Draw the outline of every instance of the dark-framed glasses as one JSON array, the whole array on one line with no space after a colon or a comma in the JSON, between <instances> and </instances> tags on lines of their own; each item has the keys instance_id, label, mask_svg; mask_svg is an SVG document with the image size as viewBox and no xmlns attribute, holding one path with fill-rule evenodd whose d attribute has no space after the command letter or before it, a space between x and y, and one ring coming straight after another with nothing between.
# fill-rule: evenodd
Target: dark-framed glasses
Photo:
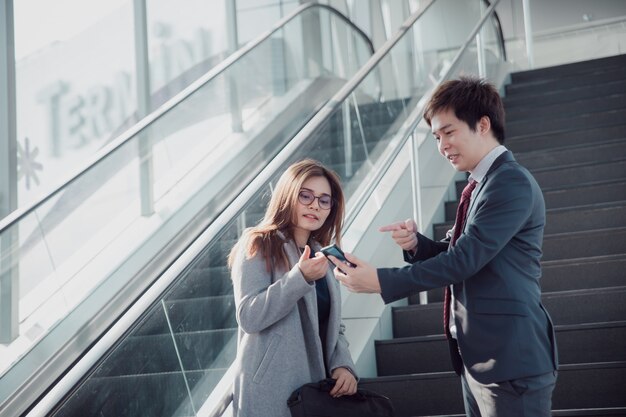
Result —
<instances>
[{"instance_id":1,"label":"dark-framed glasses","mask_svg":"<svg viewBox=\"0 0 626 417\"><path fill-rule=\"evenodd\" d=\"M313 201L317 198L320 209L327 210L331 209L332 205L333 205L333 201L332 197L326 194L323 194L319 196L315 196L314 193L308 190L301 190L298 195L298 201L302 204L307 206L313 203Z\"/></svg>"}]
</instances>

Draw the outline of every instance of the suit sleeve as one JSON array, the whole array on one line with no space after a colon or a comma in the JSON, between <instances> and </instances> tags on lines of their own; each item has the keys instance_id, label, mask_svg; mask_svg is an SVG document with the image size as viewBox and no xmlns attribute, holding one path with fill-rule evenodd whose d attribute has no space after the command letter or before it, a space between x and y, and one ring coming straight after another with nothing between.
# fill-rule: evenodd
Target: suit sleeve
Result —
<instances>
[{"instance_id":1,"label":"suit sleeve","mask_svg":"<svg viewBox=\"0 0 626 417\"><path fill-rule=\"evenodd\" d=\"M305 280L297 264L287 272L272 282L272 273L267 271L265 260L258 252L254 257L247 259L244 253L240 250L234 263L231 275L233 283L237 322L243 331L247 333L256 333L265 329L283 318L295 307L297 302L309 291L315 288Z\"/></svg>"},{"instance_id":2,"label":"suit sleeve","mask_svg":"<svg viewBox=\"0 0 626 417\"><path fill-rule=\"evenodd\" d=\"M527 221L531 212L535 195L529 178L519 169L505 169L490 180L479 198L474 216L468 222L466 233L461 235L454 246L430 258L403 268L382 268L378 270L382 298L386 304L414 293L461 282L473 276L497 255L502 249L519 231Z\"/></svg>"}]
</instances>

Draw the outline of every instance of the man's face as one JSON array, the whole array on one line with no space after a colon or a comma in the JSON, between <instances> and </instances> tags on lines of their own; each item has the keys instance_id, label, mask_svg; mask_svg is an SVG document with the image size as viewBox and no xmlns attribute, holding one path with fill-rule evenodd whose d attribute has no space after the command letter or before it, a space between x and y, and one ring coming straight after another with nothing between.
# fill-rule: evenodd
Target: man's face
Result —
<instances>
[{"instance_id":1,"label":"man's face","mask_svg":"<svg viewBox=\"0 0 626 417\"><path fill-rule=\"evenodd\" d=\"M472 131L469 126L465 122L458 119L452 110L447 110L435 114L431 120L431 130L437 142L439 152L449 161L456 170L463 171L472 172L473 170L489 150L485 148L486 143L481 131L482 120L477 124L476 131Z\"/></svg>"}]
</instances>

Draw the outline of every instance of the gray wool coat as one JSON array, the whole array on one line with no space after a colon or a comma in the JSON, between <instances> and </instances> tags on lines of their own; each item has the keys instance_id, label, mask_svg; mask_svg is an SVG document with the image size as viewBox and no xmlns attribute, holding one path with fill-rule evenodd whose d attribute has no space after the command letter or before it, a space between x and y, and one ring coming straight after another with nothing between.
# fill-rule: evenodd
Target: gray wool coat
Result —
<instances>
[{"instance_id":1,"label":"gray wool coat","mask_svg":"<svg viewBox=\"0 0 626 417\"><path fill-rule=\"evenodd\" d=\"M341 321L341 299L339 285L329 267L326 277L331 301L326 350L328 356L324 358L318 329L317 304L315 286L305 280L297 265L300 253L293 241L287 239L283 245L292 269L276 270L271 273L267 271L265 260L259 253L249 260L245 255L245 242L240 242L232 270L237 321L239 326L236 364L238 368L233 387L233 408L235 417L290 417L287 401L290 394L303 384L327 378L325 368L329 373L337 367L345 367L356 375ZM318 251L320 246L314 243L311 249Z\"/></svg>"}]
</instances>

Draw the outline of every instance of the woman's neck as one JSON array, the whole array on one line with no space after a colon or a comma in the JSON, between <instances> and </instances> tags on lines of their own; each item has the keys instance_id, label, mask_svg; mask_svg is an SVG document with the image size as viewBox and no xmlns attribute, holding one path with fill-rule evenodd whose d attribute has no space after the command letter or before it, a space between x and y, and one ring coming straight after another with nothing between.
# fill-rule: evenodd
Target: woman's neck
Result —
<instances>
[{"instance_id":1,"label":"woman's neck","mask_svg":"<svg viewBox=\"0 0 626 417\"><path fill-rule=\"evenodd\" d=\"M294 240L298 247L303 248L308 244L308 241L310 236L310 232L302 229L294 228L293 233Z\"/></svg>"}]
</instances>

